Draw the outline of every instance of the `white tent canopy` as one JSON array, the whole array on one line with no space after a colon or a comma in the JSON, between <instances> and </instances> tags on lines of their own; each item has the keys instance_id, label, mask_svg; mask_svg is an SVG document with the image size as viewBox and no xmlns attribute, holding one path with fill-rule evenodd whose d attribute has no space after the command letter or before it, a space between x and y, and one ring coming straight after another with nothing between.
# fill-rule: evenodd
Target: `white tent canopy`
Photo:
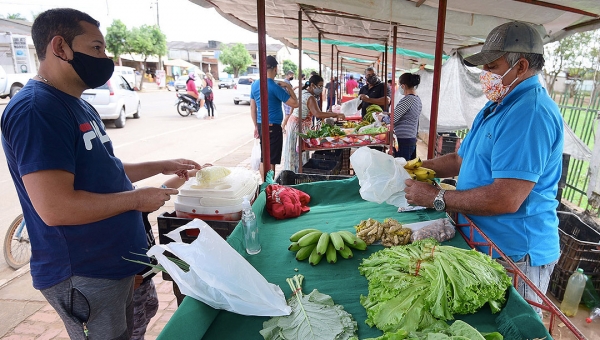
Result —
<instances>
[{"instance_id":1,"label":"white tent canopy","mask_svg":"<svg viewBox=\"0 0 600 340\"><path fill-rule=\"evenodd\" d=\"M368 1L346 0L329 1L325 3L321 0L305 0L301 3L293 0L265 0L266 33L271 37L291 47L298 48L298 12L302 10L302 37L317 39L321 33L322 39L341 40L359 43L372 43L393 45L391 32L394 25L398 27L397 47L433 54L435 49L436 34L438 19L438 0L372 0ZM448 0L443 49L448 54L455 49L459 49L463 55L472 54L479 50L488 33L495 27L503 23L514 20L524 21L535 25L547 43L576 32L600 28L600 0L551 0L543 1L517 0ZM214 7L223 17L244 28L256 32L258 25L256 0L189 0L206 8ZM319 51L317 44L303 43L303 50ZM375 61L382 53L372 53ZM323 63L330 64L329 60L322 58ZM332 53L323 48L321 52ZM341 56L353 57L347 53ZM424 61L418 60L414 65Z\"/></svg>"}]
</instances>

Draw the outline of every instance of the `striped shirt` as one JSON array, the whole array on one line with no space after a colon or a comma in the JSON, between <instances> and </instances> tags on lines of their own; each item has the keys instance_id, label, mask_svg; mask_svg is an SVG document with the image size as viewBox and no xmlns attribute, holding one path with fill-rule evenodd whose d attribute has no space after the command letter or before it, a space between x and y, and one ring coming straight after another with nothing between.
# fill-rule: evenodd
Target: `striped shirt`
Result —
<instances>
[{"instance_id":1,"label":"striped shirt","mask_svg":"<svg viewBox=\"0 0 600 340\"><path fill-rule=\"evenodd\" d=\"M415 95L409 94L401 99L396 106L394 112L394 132L397 138L416 138L420 113L421 113L422 105L420 98Z\"/></svg>"}]
</instances>

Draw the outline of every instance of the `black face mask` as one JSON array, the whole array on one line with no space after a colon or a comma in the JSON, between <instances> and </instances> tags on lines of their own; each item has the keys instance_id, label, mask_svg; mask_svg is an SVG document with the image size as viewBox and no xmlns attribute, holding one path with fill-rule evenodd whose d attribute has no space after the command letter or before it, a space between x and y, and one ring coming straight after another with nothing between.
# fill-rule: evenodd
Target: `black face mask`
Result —
<instances>
[{"instance_id":1,"label":"black face mask","mask_svg":"<svg viewBox=\"0 0 600 340\"><path fill-rule=\"evenodd\" d=\"M100 86L110 79L114 71L114 64L112 60L108 58L98 58L79 52L73 51L73 59L71 60L64 59L55 54L59 58L71 64L75 71L84 83L90 88L95 88Z\"/></svg>"},{"instance_id":2,"label":"black face mask","mask_svg":"<svg viewBox=\"0 0 600 340\"><path fill-rule=\"evenodd\" d=\"M288 79L290 81L291 81L295 78L293 76Z\"/></svg>"},{"instance_id":3,"label":"black face mask","mask_svg":"<svg viewBox=\"0 0 600 340\"><path fill-rule=\"evenodd\" d=\"M375 75L373 75L371 76L367 78L366 77L367 82L371 85L375 85L379 82L379 78Z\"/></svg>"}]
</instances>

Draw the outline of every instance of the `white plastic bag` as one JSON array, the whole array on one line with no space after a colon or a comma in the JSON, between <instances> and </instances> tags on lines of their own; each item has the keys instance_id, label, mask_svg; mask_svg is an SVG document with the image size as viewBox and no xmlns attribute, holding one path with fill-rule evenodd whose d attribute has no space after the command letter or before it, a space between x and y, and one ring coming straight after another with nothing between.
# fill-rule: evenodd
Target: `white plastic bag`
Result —
<instances>
[{"instance_id":1,"label":"white plastic bag","mask_svg":"<svg viewBox=\"0 0 600 340\"><path fill-rule=\"evenodd\" d=\"M356 98L343 103L342 102L341 109L341 113L347 116L352 116L356 115L358 109L358 105L359 105L361 101L357 98Z\"/></svg>"},{"instance_id":2,"label":"white plastic bag","mask_svg":"<svg viewBox=\"0 0 600 340\"><path fill-rule=\"evenodd\" d=\"M405 185L404 181L411 177L404 168L406 161L402 158L394 158L390 155L384 153L367 147L361 147L350 157L350 161L359 180L360 188L359 192L362 198L368 201L379 203L385 202L398 207L408 207L408 203L405 198L404 191Z\"/></svg>"},{"instance_id":3,"label":"white plastic bag","mask_svg":"<svg viewBox=\"0 0 600 340\"><path fill-rule=\"evenodd\" d=\"M155 256L161 266L165 268L171 277L177 284L182 294L189 296L207 304L216 309L222 309L243 315L268 316L276 316L289 315L291 310L280 287L270 283L250 264L220 236L202 220L195 219L189 223L170 232L166 235L176 241L165 245L159 244L153 246L146 254L150 256ZM180 231L194 228L198 228L200 232L198 238L190 244L181 242ZM164 255L164 251L168 251L187 263L190 267L188 273L182 270Z\"/></svg>"},{"instance_id":4,"label":"white plastic bag","mask_svg":"<svg viewBox=\"0 0 600 340\"><path fill-rule=\"evenodd\" d=\"M251 155L250 165L252 170L257 171L260 169L261 157L261 148L260 141L259 139L255 139L254 144Z\"/></svg>"}]
</instances>

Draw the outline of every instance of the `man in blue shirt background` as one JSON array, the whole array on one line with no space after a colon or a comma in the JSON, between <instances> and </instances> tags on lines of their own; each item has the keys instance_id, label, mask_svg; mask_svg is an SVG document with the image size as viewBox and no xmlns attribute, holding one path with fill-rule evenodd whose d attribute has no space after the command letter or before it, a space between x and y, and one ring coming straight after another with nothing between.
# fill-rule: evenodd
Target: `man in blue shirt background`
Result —
<instances>
[{"instance_id":1,"label":"man in blue shirt background","mask_svg":"<svg viewBox=\"0 0 600 340\"><path fill-rule=\"evenodd\" d=\"M281 162L281 157L283 141L283 134L281 126L283 118L282 102L294 109L298 107L298 101L291 85L283 81L278 83L274 80L278 71L278 63L274 56L268 56L266 61L267 67L268 109L269 137L270 149L270 169L275 172L275 166ZM263 79L252 83L250 99L251 115L255 127L254 134L254 138L260 138L262 147L262 134L261 127L262 119L261 115L260 82ZM261 157L261 172L264 176L264 170Z\"/></svg>"},{"instance_id":2,"label":"man in blue shirt background","mask_svg":"<svg viewBox=\"0 0 600 340\"><path fill-rule=\"evenodd\" d=\"M562 169L563 135L563 121L558 108L537 78L544 65L542 38L534 27L523 22L509 22L493 29L488 36L480 52L465 59L466 63L484 66L480 78L484 94L490 100L478 114L469 133L462 144L458 152L423 162L423 166L435 170L438 177L449 177L458 175L457 190L445 192L430 185L407 179L406 198L410 204L463 213L469 217L502 251L505 255L511 258L542 293L546 292L553 269L560 255L556 196ZM517 290L527 299L541 303L536 293L520 280Z\"/></svg>"}]
</instances>

